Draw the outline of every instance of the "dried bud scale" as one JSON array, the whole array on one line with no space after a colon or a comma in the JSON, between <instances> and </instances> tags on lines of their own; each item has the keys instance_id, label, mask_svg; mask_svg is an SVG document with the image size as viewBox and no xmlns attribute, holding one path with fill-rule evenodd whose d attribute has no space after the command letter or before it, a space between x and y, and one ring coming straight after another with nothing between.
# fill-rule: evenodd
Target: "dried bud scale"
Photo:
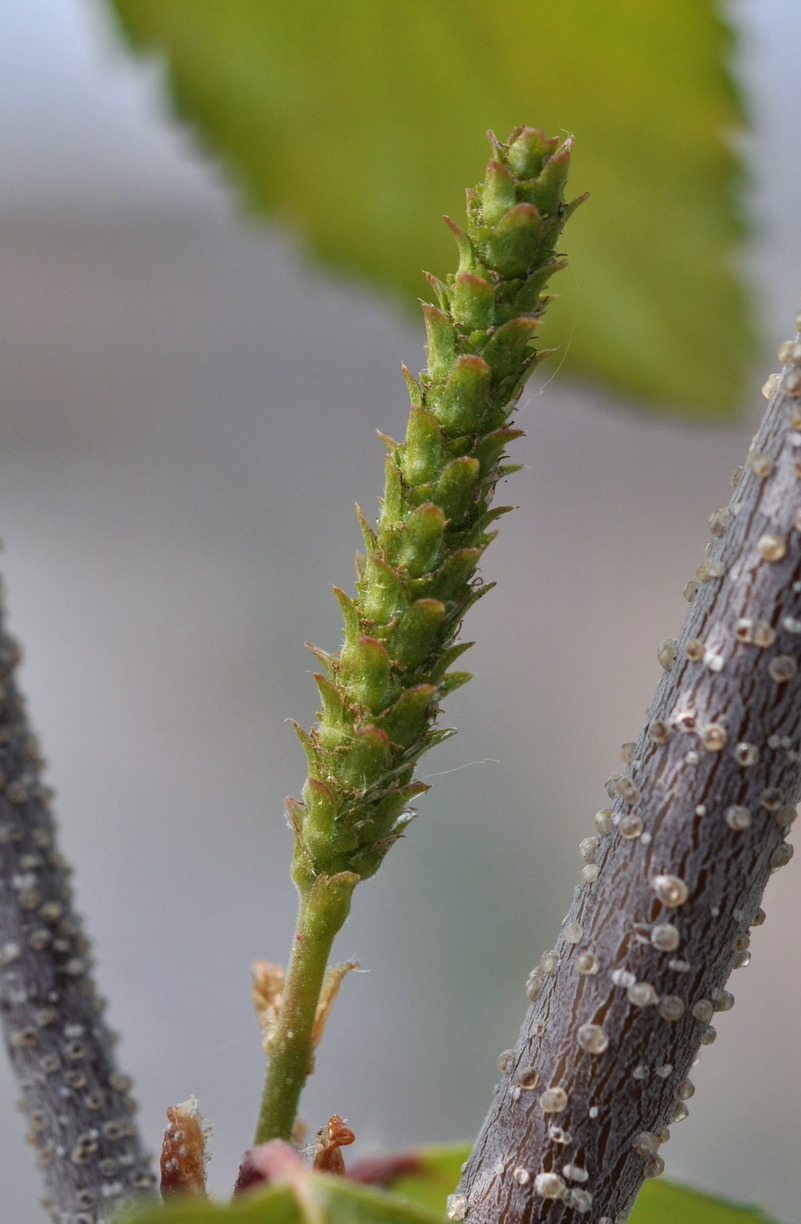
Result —
<instances>
[{"instance_id":1,"label":"dried bud scale","mask_svg":"<svg viewBox=\"0 0 801 1224\"><path fill-rule=\"evenodd\" d=\"M200 1114L196 1098L190 1097L186 1102L168 1108L166 1112L169 1124L164 1133L160 1160L161 1180L160 1186L162 1198L167 1201L172 1197L182 1197L206 1198L206 1167L209 1157L205 1147L211 1129Z\"/></svg>"},{"instance_id":2,"label":"dried bud scale","mask_svg":"<svg viewBox=\"0 0 801 1224\"><path fill-rule=\"evenodd\" d=\"M325 1172L338 1176L346 1176L345 1160L340 1148L351 1145L355 1140L355 1135L342 1118L334 1114L329 1120L328 1124L317 1132L313 1160L313 1168L319 1172Z\"/></svg>"},{"instance_id":3,"label":"dried bud scale","mask_svg":"<svg viewBox=\"0 0 801 1224\"><path fill-rule=\"evenodd\" d=\"M525 1022L514 1051L515 1060L538 1065L544 1084L557 1078L567 1100L557 1122L572 1142L558 1149L570 1163L580 1154L597 1219L625 1219L643 1178L660 1175L665 1164L649 1140L687 1116L691 1069L700 1047L712 1044L716 1034L710 1020L735 1002L725 984L731 969L748 964L748 929L765 918L759 904L768 877L789 862L793 848L785 842L801 792L798 749L801 742L801 584L794 581L801 564L801 538L794 521L799 508L795 384L785 385L795 368L790 357L728 505L711 516L713 542L705 572L717 579L694 584L683 631L658 648L664 674L628 762L636 762L636 785L626 772L609 780L610 805L593 865L599 869L595 884L580 884L564 923L581 925L581 944L570 956L571 970L546 981ZM502 1084L462 1178L468 1223L525 1217L527 1224L569 1224L577 1215L561 1191L547 1202L492 1175L499 1152L550 1182L557 1165L548 1119L528 1097L513 1100ZM608 1045L589 1055L595 1025L602 1029Z\"/></svg>"},{"instance_id":4,"label":"dried bud scale","mask_svg":"<svg viewBox=\"0 0 801 1224\"><path fill-rule=\"evenodd\" d=\"M0 889L0 1018L10 1058L22 1090L22 1105L30 1123L29 1138L37 1153L48 1200L59 1219L80 1219L88 1224L106 1220L124 1198L153 1194L155 1182L133 1120L129 1078L119 1072L113 1049L114 1037L103 1020L90 971L89 944L72 904L67 869L56 847L56 832L48 802L50 795L39 779L40 762L13 673L20 652L5 633L0 607L0 776L5 784L0 790L0 878L9 884Z\"/></svg>"}]
</instances>

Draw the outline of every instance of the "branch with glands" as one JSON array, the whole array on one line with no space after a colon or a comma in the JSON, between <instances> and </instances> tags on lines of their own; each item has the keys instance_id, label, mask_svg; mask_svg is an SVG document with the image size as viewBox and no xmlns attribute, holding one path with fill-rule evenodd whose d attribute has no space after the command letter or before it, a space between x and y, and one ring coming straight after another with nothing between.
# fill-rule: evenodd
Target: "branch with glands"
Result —
<instances>
[{"instance_id":1,"label":"branch with glands","mask_svg":"<svg viewBox=\"0 0 801 1224\"><path fill-rule=\"evenodd\" d=\"M678 639L662 643L657 654L665 671L636 742L622 746L623 770L607 779L608 805L596 814L594 832L581 843L582 880L557 941L530 974L525 986L531 1005L515 1048L500 1055L501 1083L449 1211L452 1219L499 1224L562 1224L588 1214L599 1224L622 1224L643 1181L664 1171L660 1149L669 1137L669 1127L685 1118L694 1088L689 1076L700 1047L714 1042L713 1017L734 1005L726 984L730 971L749 964L749 929L765 920L760 901L768 878L793 856L786 839L801 787L801 337L778 350L785 370L765 384L771 403L742 469L734 470L732 502L710 518L712 539L695 577L684 590L691 607Z\"/></svg>"}]
</instances>

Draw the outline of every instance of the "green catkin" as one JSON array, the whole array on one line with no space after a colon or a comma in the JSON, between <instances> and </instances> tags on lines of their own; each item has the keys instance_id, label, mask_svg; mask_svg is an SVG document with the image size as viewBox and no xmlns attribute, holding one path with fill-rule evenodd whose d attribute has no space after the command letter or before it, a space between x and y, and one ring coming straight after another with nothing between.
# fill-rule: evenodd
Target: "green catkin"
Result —
<instances>
[{"instance_id":1,"label":"green catkin","mask_svg":"<svg viewBox=\"0 0 801 1224\"><path fill-rule=\"evenodd\" d=\"M322 703L317 726L300 734L310 770L301 801L287 804L296 839L292 874L303 894L318 877L348 872L367 879L412 818L408 805L428 787L413 780L414 764L425 750L451 733L434 727L440 700L469 678L469 673L447 670L468 645L455 640L466 611L490 586L476 584L476 567L494 533L487 528L505 509L489 510L497 479L515 468L501 465L507 445L522 432L510 427L510 417L528 375L545 354L536 352L533 342L547 299L542 292L551 275L566 264L555 248L565 222L581 200L563 201L572 141L546 138L539 130L518 127L505 145L489 134L493 152L483 184L467 192L467 225L464 231L449 221L459 249L459 269L443 283L430 276L438 303L423 305L429 366L416 380L404 369L412 405L405 442L387 444L386 486L376 531L360 516L365 545L354 599L337 590L344 617L344 643L337 655L314 651L326 670L316 677Z\"/></svg>"},{"instance_id":2,"label":"green catkin","mask_svg":"<svg viewBox=\"0 0 801 1224\"><path fill-rule=\"evenodd\" d=\"M365 552L359 560L356 598L335 589L344 616L344 642L338 654L311 648L323 668L316 678L321 700L318 724L308 732L296 727L310 765L302 799L286 801L296 840L292 872L300 894L300 909L257 1122L256 1143L291 1136L301 1091L312 1064L317 1010L333 941L346 919L356 883L374 874L387 851L411 820L410 804L428 787L412 777L421 753L453 733L435 726L440 700L469 679L469 673L451 669L470 644L456 640L465 611L491 587L476 578L478 562L494 534L492 524L508 507L489 509L496 482L517 468L503 462L507 446L522 433L510 425L510 416L530 371L548 353L537 353L532 342L547 300L543 292L549 277L566 263L554 249L564 223L580 200L566 205L563 196L572 142L549 139L536 129L518 128L504 145L491 136L493 154L483 184L468 192L466 230L448 222L459 248L459 269L444 283L429 277L438 303L423 305L429 366L416 380L403 368L412 406L405 442L387 440L386 486L375 531L358 510Z\"/></svg>"}]
</instances>

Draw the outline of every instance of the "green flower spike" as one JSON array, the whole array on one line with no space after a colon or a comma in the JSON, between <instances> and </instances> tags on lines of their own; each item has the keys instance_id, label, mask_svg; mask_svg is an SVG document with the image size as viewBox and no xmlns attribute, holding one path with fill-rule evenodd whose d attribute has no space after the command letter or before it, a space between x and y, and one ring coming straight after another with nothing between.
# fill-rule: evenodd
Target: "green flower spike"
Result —
<instances>
[{"instance_id":1,"label":"green flower spike","mask_svg":"<svg viewBox=\"0 0 801 1224\"><path fill-rule=\"evenodd\" d=\"M413 780L414 765L424 751L453 732L434 728L440 700L469 678L469 673L448 670L469 644L455 642L465 612L491 585L476 583L477 564L494 533L488 528L508 507L489 510L496 481L516 468L502 463L507 444L523 432L510 427L510 415L530 372L547 353L538 353L532 345L547 299L542 293L550 276L566 264L555 248L565 222L583 197L568 204L563 199L572 144L522 126L503 145L490 133L493 152L483 184L467 192L467 229L447 221L457 241L460 268L443 283L429 276L438 303L423 305L429 364L416 380L404 369L412 407L404 443L387 440L386 485L376 532L359 513L366 554L359 561L356 599L337 591L344 618L344 644L337 655L312 649L326 670L316 677L322 704L318 725L308 732L297 729L310 765L302 801L287 801L296 841L292 874L301 895L301 914L265 1091L256 1141L289 1136L309 1061L304 1047L332 940L346 917L354 884L373 875L412 817L408 804L428 787ZM295 963L309 955L309 926L327 945L314 951L314 965ZM302 991L293 987L293 973L303 975ZM297 1008L301 993L311 1019Z\"/></svg>"}]
</instances>

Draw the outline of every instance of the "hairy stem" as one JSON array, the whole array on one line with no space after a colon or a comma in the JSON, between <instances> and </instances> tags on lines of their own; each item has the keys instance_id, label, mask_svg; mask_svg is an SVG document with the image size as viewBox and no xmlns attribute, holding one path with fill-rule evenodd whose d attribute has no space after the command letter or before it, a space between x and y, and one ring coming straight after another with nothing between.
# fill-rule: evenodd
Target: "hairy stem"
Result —
<instances>
[{"instance_id":1,"label":"hairy stem","mask_svg":"<svg viewBox=\"0 0 801 1224\"><path fill-rule=\"evenodd\" d=\"M255 1138L256 1145L277 1138L287 1140L291 1138L300 1095L313 1063L314 1022L331 947L349 912L351 894L359 878L348 872L332 877L320 876L311 887L303 891L291 957L289 963L278 1022L271 1042L270 1057Z\"/></svg>"},{"instance_id":2,"label":"hairy stem","mask_svg":"<svg viewBox=\"0 0 801 1224\"><path fill-rule=\"evenodd\" d=\"M554 949L545 954L526 982L531 1005L514 1050L501 1056L503 1078L450 1209L452 1218L507 1224L560 1224L585 1214L594 1224L623 1224L644 1177L658 1176L665 1165L657 1150L669 1136L669 1126L685 1118L693 1087L688 1077L699 1047L714 1041L713 1014L730 1009L734 997L723 987L732 969L748 964L748 929L765 919L760 904L767 878L792 856L785 839L801 790L801 435L801 346L796 339L780 349L787 365L729 505L709 519L714 541L687 594L692 604L677 643L663 643L659 653L665 672L636 743L624 746L625 771L608 779L609 807L597 814L594 836L583 843L584 876Z\"/></svg>"},{"instance_id":3,"label":"hairy stem","mask_svg":"<svg viewBox=\"0 0 801 1224\"><path fill-rule=\"evenodd\" d=\"M40 758L12 672L20 654L14 642L6 635L0 607L0 1021L13 1068L22 1090L22 1107L29 1123L29 1138L37 1153L53 1220L100 1224L125 1198L152 1193L154 1179L135 1124L129 1078L119 1072L113 1047L115 1036L106 1025L90 971L90 947L72 903L69 870L57 848L48 790L40 781Z\"/></svg>"}]
</instances>

